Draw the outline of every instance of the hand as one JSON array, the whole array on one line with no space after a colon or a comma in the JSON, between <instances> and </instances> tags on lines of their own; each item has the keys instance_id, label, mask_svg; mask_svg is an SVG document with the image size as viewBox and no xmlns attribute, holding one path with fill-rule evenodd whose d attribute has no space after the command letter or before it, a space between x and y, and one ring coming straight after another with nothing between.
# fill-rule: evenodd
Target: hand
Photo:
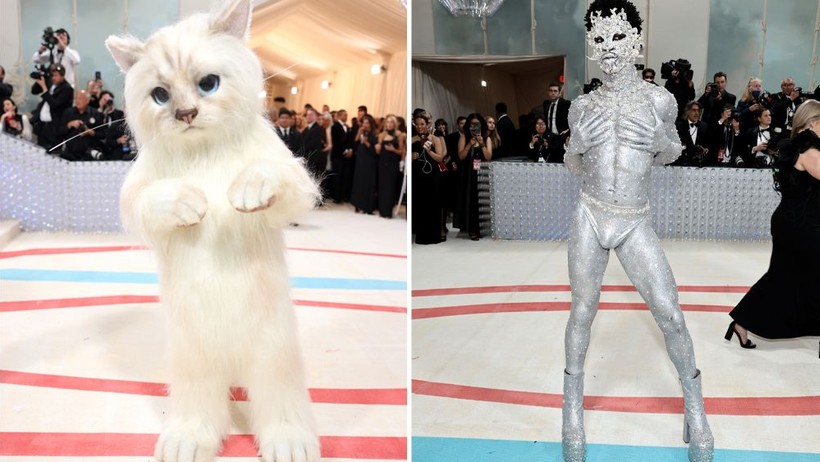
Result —
<instances>
[{"instance_id":1,"label":"hand","mask_svg":"<svg viewBox=\"0 0 820 462\"><path fill-rule=\"evenodd\" d=\"M723 92L720 92L720 90L718 94L715 98L716 101L722 101L723 96Z\"/></svg>"},{"instance_id":2,"label":"hand","mask_svg":"<svg viewBox=\"0 0 820 462\"><path fill-rule=\"evenodd\" d=\"M124 145L125 144L128 142L128 137L127 135L123 135L116 140L118 144Z\"/></svg>"},{"instance_id":3,"label":"hand","mask_svg":"<svg viewBox=\"0 0 820 462\"><path fill-rule=\"evenodd\" d=\"M753 148L753 152L757 152L764 151L768 149L768 143L763 143L758 145Z\"/></svg>"},{"instance_id":4,"label":"hand","mask_svg":"<svg viewBox=\"0 0 820 462\"><path fill-rule=\"evenodd\" d=\"M749 107L749 109L751 112L755 112L759 111L762 107L762 105L758 103L754 103L753 105Z\"/></svg>"},{"instance_id":5,"label":"hand","mask_svg":"<svg viewBox=\"0 0 820 462\"><path fill-rule=\"evenodd\" d=\"M47 90L47 86L44 77L41 77L37 79L36 83L45 91Z\"/></svg>"},{"instance_id":6,"label":"hand","mask_svg":"<svg viewBox=\"0 0 820 462\"><path fill-rule=\"evenodd\" d=\"M423 145L423 148L426 150L430 150L432 146L432 141L428 139Z\"/></svg>"},{"instance_id":7,"label":"hand","mask_svg":"<svg viewBox=\"0 0 820 462\"><path fill-rule=\"evenodd\" d=\"M669 143L668 137L664 134L661 124L654 126L642 120L632 117L627 117L620 122L620 126L624 130L618 134L618 138L634 149L657 153L663 151Z\"/></svg>"},{"instance_id":8,"label":"hand","mask_svg":"<svg viewBox=\"0 0 820 462\"><path fill-rule=\"evenodd\" d=\"M798 92L795 90L794 90L787 96L793 101L794 101L799 98L799 92Z\"/></svg>"},{"instance_id":9,"label":"hand","mask_svg":"<svg viewBox=\"0 0 820 462\"><path fill-rule=\"evenodd\" d=\"M601 144L605 141L609 127L604 118L606 111L598 111L589 118L585 118L583 113L580 118L581 120L578 130L573 132L574 143L578 146L578 152L583 153Z\"/></svg>"},{"instance_id":10,"label":"hand","mask_svg":"<svg viewBox=\"0 0 820 462\"><path fill-rule=\"evenodd\" d=\"M57 45L60 50L64 50L68 45L68 41L66 36L64 34L60 33L61 34L57 34L57 39L58 43Z\"/></svg>"}]
</instances>

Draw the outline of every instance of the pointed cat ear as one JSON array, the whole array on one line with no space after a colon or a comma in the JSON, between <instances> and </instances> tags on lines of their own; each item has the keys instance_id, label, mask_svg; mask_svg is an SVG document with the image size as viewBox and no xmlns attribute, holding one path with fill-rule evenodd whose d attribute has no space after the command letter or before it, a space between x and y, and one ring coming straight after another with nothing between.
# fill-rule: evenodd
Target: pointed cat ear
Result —
<instances>
[{"instance_id":1,"label":"pointed cat ear","mask_svg":"<svg viewBox=\"0 0 820 462\"><path fill-rule=\"evenodd\" d=\"M144 44L133 36L116 36L112 35L106 39L105 44L117 64L122 71L127 72L142 55L144 48Z\"/></svg>"},{"instance_id":2,"label":"pointed cat ear","mask_svg":"<svg viewBox=\"0 0 820 462\"><path fill-rule=\"evenodd\" d=\"M225 33L238 38L243 41L247 41L250 35L250 29L251 13L252 9L251 0L223 0L210 12L209 23L212 31Z\"/></svg>"}]
</instances>

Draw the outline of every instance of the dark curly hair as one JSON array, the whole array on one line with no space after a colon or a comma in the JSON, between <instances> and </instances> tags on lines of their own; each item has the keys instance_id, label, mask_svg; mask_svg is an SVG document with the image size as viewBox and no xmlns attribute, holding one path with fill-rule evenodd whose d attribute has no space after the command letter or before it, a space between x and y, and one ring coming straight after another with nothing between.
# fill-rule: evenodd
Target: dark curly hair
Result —
<instances>
[{"instance_id":1,"label":"dark curly hair","mask_svg":"<svg viewBox=\"0 0 820 462\"><path fill-rule=\"evenodd\" d=\"M636 27L639 33L641 29L642 20L635 6L630 2L626 0L595 0L589 7L585 15L585 20L586 30L590 31L592 27L590 17L592 13L596 11L600 12L601 17L607 17L612 16L612 9L621 10L626 14L627 19L631 26Z\"/></svg>"}]
</instances>

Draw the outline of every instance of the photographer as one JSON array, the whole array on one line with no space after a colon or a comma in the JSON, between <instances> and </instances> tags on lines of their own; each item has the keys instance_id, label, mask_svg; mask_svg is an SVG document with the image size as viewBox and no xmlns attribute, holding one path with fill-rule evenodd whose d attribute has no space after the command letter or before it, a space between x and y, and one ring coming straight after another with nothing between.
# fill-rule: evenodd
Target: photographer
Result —
<instances>
[{"instance_id":1,"label":"photographer","mask_svg":"<svg viewBox=\"0 0 820 462\"><path fill-rule=\"evenodd\" d=\"M66 143L62 157L69 161L82 160L103 160L103 143L106 133L106 127L102 123L103 116L100 112L90 106L90 98L86 91L80 89L75 96L75 106L65 111L60 124L60 135Z\"/></svg>"},{"instance_id":2,"label":"photographer","mask_svg":"<svg viewBox=\"0 0 820 462\"><path fill-rule=\"evenodd\" d=\"M546 119L543 117L538 116L535 120L534 129L531 140L528 146L528 155L529 159L535 162L549 162L549 146Z\"/></svg>"},{"instance_id":3,"label":"photographer","mask_svg":"<svg viewBox=\"0 0 820 462\"><path fill-rule=\"evenodd\" d=\"M61 64L65 70L65 79L73 89L75 85L75 68L81 61L80 54L75 50L69 47L70 41L70 36L65 29L60 28L54 31L50 27L46 28L39 48L33 55L33 61L43 75L48 67L54 64Z\"/></svg>"},{"instance_id":4,"label":"photographer","mask_svg":"<svg viewBox=\"0 0 820 462\"><path fill-rule=\"evenodd\" d=\"M458 145L458 151L460 178L458 201L458 205L454 219L454 226L458 228L463 232L467 232L471 240L477 240L481 237L478 216L478 172L482 161L491 161L493 149L492 140L488 138L486 121L479 113L473 113L467 117L464 130L460 135Z\"/></svg>"},{"instance_id":5,"label":"photographer","mask_svg":"<svg viewBox=\"0 0 820 462\"><path fill-rule=\"evenodd\" d=\"M764 108L770 108L771 98L768 92L763 91L762 80L755 77L751 77L743 94L737 104L736 110L740 115L741 127L744 132L748 131L752 127L756 125L754 116Z\"/></svg>"},{"instance_id":6,"label":"photographer","mask_svg":"<svg viewBox=\"0 0 820 462\"><path fill-rule=\"evenodd\" d=\"M678 109L678 117L685 117L684 113L687 103L695 99L695 95L694 84L692 80L693 74L689 61L685 59L678 59L663 63L661 67L661 77L666 80L664 87L673 95L677 103Z\"/></svg>"},{"instance_id":7,"label":"photographer","mask_svg":"<svg viewBox=\"0 0 820 462\"><path fill-rule=\"evenodd\" d=\"M40 89L41 95L41 101L33 113L33 121L34 131L38 138L38 144L48 150L60 142L61 138L59 134L60 124L63 114L71 105L74 98L74 90L65 80L65 69L60 65L55 65L50 68L50 87L46 84L45 77L41 76L35 83Z\"/></svg>"},{"instance_id":8,"label":"photographer","mask_svg":"<svg viewBox=\"0 0 820 462\"><path fill-rule=\"evenodd\" d=\"M701 107L699 103L692 101L685 106L686 117L678 119L675 124L679 137L684 146L683 154L671 165L693 166L700 167L711 165L714 163L709 156L709 150L707 147L709 141L707 124L699 120Z\"/></svg>"},{"instance_id":9,"label":"photographer","mask_svg":"<svg viewBox=\"0 0 820 462\"><path fill-rule=\"evenodd\" d=\"M780 132L790 133L792 129L792 119L796 110L806 99L802 94L802 89L795 86L794 80L790 77L785 77L781 83L781 91L772 96L772 127Z\"/></svg>"},{"instance_id":10,"label":"photographer","mask_svg":"<svg viewBox=\"0 0 820 462\"><path fill-rule=\"evenodd\" d=\"M709 130L709 136L710 140L709 147L710 151L714 153L717 166L734 167L743 167L747 165L751 165L751 160L745 150L745 138L740 129L739 115L728 103L724 108L718 120L712 123Z\"/></svg>"},{"instance_id":11,"label":"photographer","mask_svg":"<svg viewBox=\"0 0 820 462\"><path fill-rule=\"evenodd\" d=\"M727 75L723 72L716 72L713 77L713 82L707 83L703 94L697 101L703 106L703 115L702 119L709 124L711 124L720 118L725 107L730 104L733 109L737 100L736 96L726 91L727 79Z\"/></svg>"},{"instance_id":12,"label":"photographer","mask_svg":"<svg viewBox=\"0 0 820 462\"><path fill-rule=\"evenodd\" d=\"M99 106L97 107L93 105L93 98L91 98L91 107L98 108L103 117L102 123L109 127L115 122L125 117L124 114L121 110L115 108L114 101L114 96L110 91L104 90L99 97Z\"/></svg>"},{"instance_id":13,"label":"photographer","mask_svg":"<svg viewBox=\"0 0 820 462\"><path fill-rule=\"evenodd\" d=\"M753 166L759 168L770 168L774 163L777 153L775 148L782 137L774 133L771 127L771 122L772 118L770 110L765 108L755 114L756 126L748 130L746 134L746 148L750 156L753 160Z\"/></svg>"}]
</instances>

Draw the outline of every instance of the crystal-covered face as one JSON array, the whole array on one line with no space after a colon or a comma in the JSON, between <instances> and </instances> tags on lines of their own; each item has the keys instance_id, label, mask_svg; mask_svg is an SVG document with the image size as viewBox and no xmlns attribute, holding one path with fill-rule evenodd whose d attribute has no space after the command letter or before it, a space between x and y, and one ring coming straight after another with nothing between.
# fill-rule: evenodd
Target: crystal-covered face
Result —
<instances>
[{"instance_id":1,"label":"crystal-covered face","mask_svg":"<svg viewBox=\"0 0 820 462\"><path fill-rule=\"evenodd\" d=\"M628 22L626 15L622 10L613 10L611 16L601 17L599 12L592 13L590 17L591 28L586 35L587 41L592 50L591 59L598 61L604 74L611 74L619 72L628 66L632 66L639 55L642 45L642 34Z\"/></svg>"}]
</instances>

